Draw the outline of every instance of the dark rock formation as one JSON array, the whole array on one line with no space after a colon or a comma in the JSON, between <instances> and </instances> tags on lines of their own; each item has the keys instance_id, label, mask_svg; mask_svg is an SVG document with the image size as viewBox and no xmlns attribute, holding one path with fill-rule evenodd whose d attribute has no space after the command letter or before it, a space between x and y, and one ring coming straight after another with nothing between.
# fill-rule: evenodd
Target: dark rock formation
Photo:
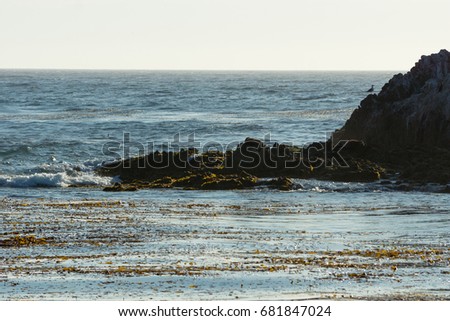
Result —
<instances>
[{"instance_id":1,"label":"dark rock formation","mask_svg":"<svg viewBox=\"0 0 450 321\"><path fill-rule=\"evenodd\" d=\"M161 153L157 151L144 156L127 159L113 163L109 163L98 170L100 174L108 176L119 176L122 182L105 188L104 191L132 191L144 188L175 188L208 190L221 189L242 189L260 186L282 190L288 190L300 188L291 178L311 178L341 181L357 181L362 182L378 180L384 174L384 169L371 161L364 158L366 147L362 142L352 141L332 146L329 142L316 143L306 148L275 144L271 146L267 146L257 139L248 138L234 150L225 152L215 151L210 151L200 154L195 151L165 152ZM274 178L270 180L263 180L259 178Z\"/></svg>"},{"instance_id":2,"label":"dark rock formation","mask_svg":"<svg viewBox=\"0 0 450 321\"><path fill-rule=\"evenodd\" d=\"M420 60L408 73L395 75L382 89L380 93L367 96L361 103L359 108L355 110L343 128L334 133L334 141L350 139L362 140L368 145L381 147L385 149L403 149L413 146L422 145L428 147L439 147L450 149L450 53L446 50L442 50L438 53L427 56L422 56Z\"/></svg>"},{"instance_id":3,"label":"dark rock formation","mask_svg":"<svg viewBox=\"0 0 450 321\"><path fill-rule=\"evenodd\" d=\"M332 136L331 140L335 143L341 140L361 140L369 147L363 157L388 168L391 173L399 173L399 178L418 183L434 182L444 184L450 183L450 52L442 49L439 53L428 56L423 56L408 73L395 75L388 83L384 85L380 93L368 95L360 104L359 108L355 110L342 129L336 131Z\"/></svg>"}]
</instances>

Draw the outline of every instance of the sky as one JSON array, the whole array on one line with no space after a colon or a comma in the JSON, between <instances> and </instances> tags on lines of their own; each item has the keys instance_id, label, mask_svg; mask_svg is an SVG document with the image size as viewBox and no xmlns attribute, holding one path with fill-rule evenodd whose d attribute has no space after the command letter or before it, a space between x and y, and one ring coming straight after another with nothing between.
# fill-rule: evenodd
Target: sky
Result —
<instances>
[{"instance_id":1,"label":"sky","mask_svg":"<svg viewBox=\"0 0 450 321\"><path fill-rule=\"evenodd\" d=\"M441 49L450 49L450 0L251 0L0 0L0 68L113 69L192 70L409 70L422 55L437 52Z\"/></svg>"}]
</instances>

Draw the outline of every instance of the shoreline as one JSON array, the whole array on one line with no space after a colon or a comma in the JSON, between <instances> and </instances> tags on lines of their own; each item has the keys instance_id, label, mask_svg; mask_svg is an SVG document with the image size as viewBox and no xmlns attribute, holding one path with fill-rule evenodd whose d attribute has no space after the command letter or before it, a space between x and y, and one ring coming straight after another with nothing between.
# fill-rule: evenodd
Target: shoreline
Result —
<instances>
[{"instance_id":1,"label":"shoreline","mask_svg":"<svg viewBox=\"0 0 450 321\"><path fill-rule=\"evenodd\" d=\"M221 299L264 299L271 295L287 299L385 300L414 299L450 300L450 292L442 290L442 283L449 272L450 251L442 230L423 231L420 237L414 236L422 221L422 216L413 211L407 215L407 207L368 209L335 205L329 209L327 204L311 213L315 206L314 199L309 205L303 197L301 202L293 204L285 202L261 204L241 203L231 200L225 203L209 199L179 202L107 200L96 199L68 202L59 200L6 200L0 208L4 219L0 250L5 260L6 279L0 280L5 285L0 294L3 300L107 299L196 299L200 300ZM435 204L436 214L427 215L427 221L438 221L443 218ZM403 224L402 230L394 233L389 227L395 222ZM388 221L372 230L365 229L381 220ZM403 240L396 237L405 234L410 235Z\"/></svg>"}]
</instances>

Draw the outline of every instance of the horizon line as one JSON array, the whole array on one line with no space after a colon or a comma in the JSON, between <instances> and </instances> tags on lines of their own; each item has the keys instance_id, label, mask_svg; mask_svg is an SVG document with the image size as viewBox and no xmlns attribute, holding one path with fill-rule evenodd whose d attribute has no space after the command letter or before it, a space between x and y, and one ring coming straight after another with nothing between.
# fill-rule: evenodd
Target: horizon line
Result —
<instances>
[{"instance_id":1,"label":"horizon line","mask_svg":"<svg viewBox=\"0 0 450 321\"><path fill-rule=\"evenodd\" d=\"M11 71L15 70L20 71L91 71L134 71L143 72L147 71L152 72L408 72L398 69L163 69L127 68L63 68L47 67L43 68L39 67L0 67L0 70L6 70Z\"/></svg>"}]
</instances>

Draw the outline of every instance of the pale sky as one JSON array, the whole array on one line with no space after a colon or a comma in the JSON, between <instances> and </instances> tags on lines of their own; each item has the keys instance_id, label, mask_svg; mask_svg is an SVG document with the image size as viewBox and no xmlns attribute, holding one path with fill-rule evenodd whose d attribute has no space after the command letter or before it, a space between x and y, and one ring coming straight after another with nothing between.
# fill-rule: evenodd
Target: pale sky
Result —
<instances>
[{"instance_id":1,"label":"pale sky","mask_svg":"<svg viewBox=\"0 0 450 321\"><path fill-rule=\"evenodd\" d=\"M273 70L409 70L421 55L439 51L444 48L450 50L450 0L218 0L0 0L0 68L124 69Z\"/></svg>"}]
</instances>

